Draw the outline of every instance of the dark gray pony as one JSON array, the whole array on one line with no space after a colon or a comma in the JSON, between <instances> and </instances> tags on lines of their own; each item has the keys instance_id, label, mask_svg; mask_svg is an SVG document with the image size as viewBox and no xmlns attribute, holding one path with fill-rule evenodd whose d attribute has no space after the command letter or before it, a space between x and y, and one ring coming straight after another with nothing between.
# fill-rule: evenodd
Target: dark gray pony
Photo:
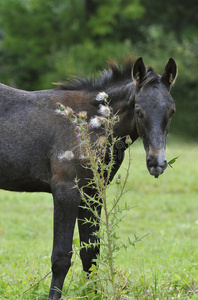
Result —
<instances>
[{"instance_id":1,"label":"dark gray pony","mask_svg":"<svg viewBox=\"0 0 198 300\"><path fill-rule=\"evenodd\" d=\"M174 59L170 58L161 76L155 73L151 67L146 69L141 57L133 65L128 62L121 68L115 64L109 65L109 70L104 70L99 79L88 79L76 78L65 85L59 85L58 89L30 92L15 89L2 84L0 86L0 188L12 191L43 192L52 193L54 201L54 231L53 250L51 259L52 265L52 281L49 295L49 299L55 300L60 298L63 284L71 263L73 233L76 220L78 218L80 241L85 243L94 242L95 237L92 233L99 228L85 224L82 220L93 218L91 211L82 208L81 200L78 190L74 188L74 179L78 178L80 186L88 184L86 179L91 177L83 166L83 157L79 150L79 140L75 133L75 125L61 113L60 106L65 106L68 114L72 111L76 113L87 112L87 119L92 125L92 134L93 144L104 132L103 124L97 121L106 117L104 113L105 101L105 95L108 94L108 102L112 109L119 117L119 122L115 124L114 136L123 139L129 134L133 142L139 137L142 138L146 154L147 167L151 175L158 177L167 168L167 161L165 156L166 138L169 128L171 118L175 110L175 105L170 93L170 88L175 80L177 73L177 67ZM99 247L84 249L80 253L84 271L88 273L93 261L99 253ZM119 151L112 173L111 180L121 165L127 145L123 142L122 147L115 147L115 152Z\"/></svg>"}]
</instances>

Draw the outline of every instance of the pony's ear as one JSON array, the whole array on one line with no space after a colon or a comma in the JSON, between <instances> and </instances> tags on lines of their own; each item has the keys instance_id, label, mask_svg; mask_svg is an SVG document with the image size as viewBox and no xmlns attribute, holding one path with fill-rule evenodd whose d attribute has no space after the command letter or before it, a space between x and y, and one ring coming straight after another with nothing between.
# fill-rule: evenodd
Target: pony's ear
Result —
<instances>
[{"instance_id":1,"label":"pony's ear","mask_svg":"<svg viewBox=\"0 0 198 300\"><path fill-rule=\"evenodd\" d=\"M161 80L169 89L171 85L173 85L177 76L177 66L175 60L172 58L170 58L161 76Z\"/></svg>"},{"instance_id":2,"label":"pony's ear","mask_svg":"<svg viewBox=\"0 0 198 300\"><path fill-rule=\"evenodd\" d=\"M132 75L132 77L136 84L139 85L143 80L146 74L146 69L142 59L142 57L139 57L135 62L133 66Z\"/></svg>"}]
</instances>

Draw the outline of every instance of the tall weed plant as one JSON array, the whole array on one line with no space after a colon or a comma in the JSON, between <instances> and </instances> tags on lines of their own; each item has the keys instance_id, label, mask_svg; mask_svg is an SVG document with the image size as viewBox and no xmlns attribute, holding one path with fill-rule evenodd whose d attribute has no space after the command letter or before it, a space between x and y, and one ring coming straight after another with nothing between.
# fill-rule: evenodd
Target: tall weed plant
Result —
<instances>
[{"instance_id":1,"label":"tall weed plant","mask_svg":"<svg viewBox=\"0 0 198 300\"><path fill-rule=\"evenodd\" d=\"M66 299L79 299L83 296L92 299L122 299L127 292L127 284L129 279L124 272L120 271L116 264L116 258L121 248L126 248L134 245L139 240L136 236L133 242L129 238L126 244L117 236L116 231L124 217L123 212L131 209L126 205L119 206L123 194L127 191L125 189L131 164L131 155L130 146L128 149L129 160L125 175L122 179L119 173L114 183L110 183L111 179L111 175L116 161L115 150L119 142L129 146L132 142L130 136L126 136L124 141L118 138L114 137L113 130L116 123L119 122L119 117L113 113L107 101L108 94L100 93L103 98L105 104L103 107L105 116L102 120L105 134L99 137L95 143L92 142L92 130L93 120L87 121L87 116L86 112L81 112L77 114L71 113L70 108L59 107L73 122L77 123L76 130L76 134L83 144L83 151L87 164L82 166L89 169L93 175L87 186L79 187L78 180L76 177L76 186L79 191L84 204L83 208L90 210L95 217L84 222L90 225L100 229L94 233L97 242L88 244L84 243L80 245L78 250L91 247L98 247L100 242L100 254L94 262L90 271L89 279L83 286L82 281L79 288L74 292L72 297ZM113 199L108 199L107 194L107 188L109 184L115 184L115 190ZM90 196L86 191L90 186L94 191L94 196ZM100 214L101 208L104 213Z\"/></svg>"}]
</instances>

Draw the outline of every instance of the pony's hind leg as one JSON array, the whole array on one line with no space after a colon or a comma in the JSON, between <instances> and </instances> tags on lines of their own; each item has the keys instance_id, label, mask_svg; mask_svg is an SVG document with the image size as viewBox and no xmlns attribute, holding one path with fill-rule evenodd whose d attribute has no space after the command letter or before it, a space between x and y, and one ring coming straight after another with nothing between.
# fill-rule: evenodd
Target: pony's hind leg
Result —
<instances>
[{"instance_id":1,"label":"pony's hind leg","mask_svg":"<svg viewBox=\"0 0 198 300\"><path fill-rule=\"evenodd\" d=\"M99 218L101 214L101 205L97 203L96 207L92 206L91 208L86 207L86 208L81 206L79 207L78 218L78 223L80 239L81 244L80 255L82 262L83 266L83 270L89 274L91 272L90 269L93 264L96 265L95 259L96 259L100 252L100 241L97 235L97 233L99 229ZM94 212L95 209L95 214Z\"/></svg>"},{"instance_id":2,"label":"pony's hind leg","mask_svg":"<svg viewBox=\"0 0 198 300\"><path fill-rule=\"evenodd\" d=\"M80 197L78 191L74 187L74 183L57 182L54 180L52 180L51 187L54 200L54 235L52 257L51 256L52 266L52 279L49 297L50 300L56 300L61 298L61 293L65 277L69 269L71 264L72 250L72 242L75 223L78 213L78 209L80 201Z\"/></svg>"}]
</instances>

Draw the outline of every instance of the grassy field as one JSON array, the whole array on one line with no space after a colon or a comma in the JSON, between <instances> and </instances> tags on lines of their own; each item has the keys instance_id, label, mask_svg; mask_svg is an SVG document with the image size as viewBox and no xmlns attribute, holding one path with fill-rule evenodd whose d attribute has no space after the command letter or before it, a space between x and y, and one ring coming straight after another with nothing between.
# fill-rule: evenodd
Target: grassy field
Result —
<instances>
[{"instance_id":1,"label":"grassy field","mask_svg":"<svg viewBox=\"0 0 198 300\"><path fill-rule=\"evenodd\" d=\"M174 166L174 170L169 167L162 176L157 179L149 175L145 163L145 153L141 141L135 143L132 147L132 153L133 161L127 186L128 192L124 194L122 201L123 205L126 203L133 208L127 213L118 230L120 240L134 239L134 234L141 237L148 234L141 242L137 243L135 248L131 247L120 252L116 262L120 270L129 278L127 290L127 295L122 299L198 299L198 186L197 182L198 174L198 163L197 159L198 149L198 144L176 140L171 136L167 148L167 160L180 156ZM41 194L14 193L1 191L0 196L0 299L45 299L50 285L50 275L40 281L50 270L50 259L52 244L52 216L53 208L51 195ZM73 257L74 263L65 282L63 299L71 299L70 294L81 282L80 275L82 277L80 261L77 255ZM114 189L112 185L108 192L110 198ZM124 168L119 172L124 174ZM39 283L30 289L37 281ZM77 238L77 231L74 237ZM68 285L69 290L66 296Z\"/></svg>"}]
</instances>

